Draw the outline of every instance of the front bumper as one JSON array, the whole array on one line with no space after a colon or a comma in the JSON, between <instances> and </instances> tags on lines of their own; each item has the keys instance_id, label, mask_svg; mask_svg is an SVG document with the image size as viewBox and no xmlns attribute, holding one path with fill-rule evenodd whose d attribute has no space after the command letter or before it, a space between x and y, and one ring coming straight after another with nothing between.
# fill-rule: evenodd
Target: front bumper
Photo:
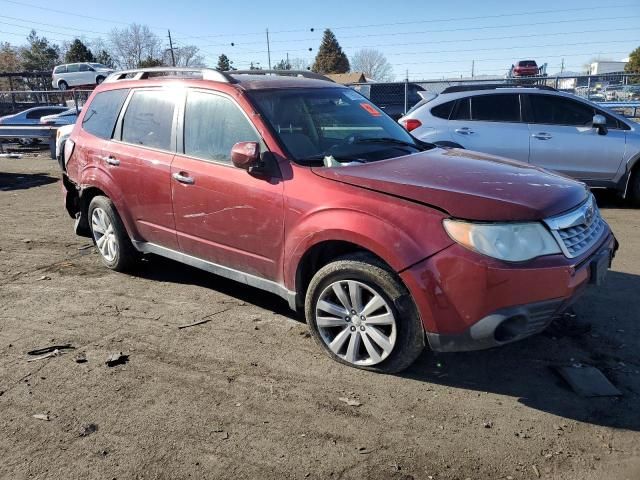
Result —
<instances>
[{"instance_id":1,"label":"front bumper","mask_svg":"<svg viewBox=\"0 0 640 480\"><path fill-rule=\"evenodd\" d=\"M580 258L569 259L561 255L542 257L524 265L510 265L472 252L456 244L401 273L401 277L411 292L421 315L427 339L432 350L448 352L485 349L516 341L544 330L550 322L575 302L590 282L600 281L602 277L602 258L612 259L617 247L617 241L609 230L597 246Z\"/></svg>"}]
</instances>

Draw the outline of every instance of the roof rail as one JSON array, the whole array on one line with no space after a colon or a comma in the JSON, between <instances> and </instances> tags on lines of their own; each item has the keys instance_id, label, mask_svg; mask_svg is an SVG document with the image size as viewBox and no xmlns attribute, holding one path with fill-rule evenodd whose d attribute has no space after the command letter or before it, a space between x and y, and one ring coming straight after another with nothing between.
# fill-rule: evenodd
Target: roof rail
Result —
<instances>
[{"instance_id":1,"label":"roof rail","mask_svg":"<svg viewBox=\"0 0 640 480\"><path fill-rule=\"evenodd\" d=\"M195 74L201 76L203 80L209 80L227 83L237 83L237 81L226 72L222 72L218 70L207 68L179 67L155 67L151 68L145 68L117 71L109 75L103 82L108 83L124 80L141 80L153 77L161 77L163 76L180 78L191 77Z\"/></svg>"},{"instance_id":2,"label":"roof rail","mask_svg":"<svg viewBox=\"0 0 640 480\"><path fill-rule=\"evenodd\" d=\"M473 85L456 85L445 88L441 93L443 94L450 93L462 92L480 90L491 90L503 88L527 88L552 91L558 91L554 88L546 85L529 85L507 84L475 84Z\"/></svg>"},{"instance_id":3,"label":"roof rail","mask_svg":"<svg viewBox=\"0 0 640 480\"><path fill-rule=\"evenodd\" d=\"M283 76L302 77L312 79L328 81L334 83L334 81L324 75L306 70L235 70L224 72L224 73L232 75L270 75Z\"/></svg>"}]
</instances>

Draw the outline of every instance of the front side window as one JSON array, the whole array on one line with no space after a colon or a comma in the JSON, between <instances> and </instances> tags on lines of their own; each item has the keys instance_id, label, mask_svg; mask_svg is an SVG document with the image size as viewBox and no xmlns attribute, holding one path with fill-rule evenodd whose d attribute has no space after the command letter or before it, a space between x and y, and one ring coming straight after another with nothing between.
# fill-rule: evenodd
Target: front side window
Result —
<instances>
[{"instance_id":1,"label":"front side window","mask_svg":"<svg viewBox=\"0 0 640 480\"><path fill-rule=\"evenodd\" d=\"M520 103L518 94L491 94L489 95L479 95L471 97L471 106L472 120L500 122L520 122Z\"/></svg>"},{"instance_id":2,"label":"front side window","mask_svg":"<svg viewBox=\"0 0 640 480\"><path fill-rule=\"evenodd\" d=\"M349 88L300 88L281 90L255 90L249 92L263 116L268 122L279 139L294 159L300 163L322 166L328 166L334 162L368 162L415 153L428 148L423 144L419 144L410 134L367 99Z\"/></svg>"},{"instance_id":3,"label":"front side window","mask_svg":"<svg viewBox=\"0 0 640 480\"><path fill-rule=\"evenodd\" d=\"M83 108L87 110L82 122L82 128L87 132L100 138L107 139L111 139L117 118L124 102L129 92L127 89L120 89L107 91L96 94L91 103Z\"/></svg>"},{"instance_id":4,"label":"front side window","mask_svg":"<svg viewBox=\"0 0 640 480\"><path fill-rule=\"evenodd\" d=\"M54 73L57 74L63 73L67 72L67 66L63 65L64 66L59 66L54 69Z\"/></svg>"},{"instance_id":5,"label":"front side window","mask_svg":"<svg viewBox=\"0 0 640 480\"><path fill-rule=\"evenodd\" d=\"M588 126L592 124L593 118L595 112L594 108L586 104L563 97L551 95L533 95L529 95L534 123L539 124L561 125L574 126Z\"/></svg>"},{"instance_id":6,"label":"front side window","mask_svg":"<svg viewBox=\"0 0 640 480\"><path fill-rule=\"evenodd\" d=\"M133 94L123 118L122 131L122 141L136 145L164 150L171 150L172 129L175 104L174 97L161 90L138 90Z\"/></svg>"},{"instance_id":7,"label":"front side window","mask_svg":"<svg viewBox=\"0 0 640 480\"><path fill-rule=\"evenodd\" d=\"M234 144L240 142L261 142L260 138L253 127L237 105L229 98L218 95L194 91L188 93L187 98L184 117L184 153L189 156L201 159L227 163L231 163L230 153Z\"/></svg>"}]
</instances>

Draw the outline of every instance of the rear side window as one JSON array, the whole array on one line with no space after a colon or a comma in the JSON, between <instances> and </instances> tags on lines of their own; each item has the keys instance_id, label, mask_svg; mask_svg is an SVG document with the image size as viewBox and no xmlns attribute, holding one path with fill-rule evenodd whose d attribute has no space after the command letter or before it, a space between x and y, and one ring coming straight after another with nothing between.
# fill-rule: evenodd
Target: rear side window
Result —
<instances>
[{"instance_id":1,"label":"rear side window","mask_svg":"<svg viewBox=\"0 0 640 480\"><path fill-rule=\"evenodd\" d=\"M471 103L472 119L482 121L509 122L520 122L520 104L518 94L497 94L495 95L482 95L471 97Z\"/></svg>"},{"instance_id":2,"label":"rear side window","mask_svg":"<svg viewBox=\"0 0 640 480\"><path fill-rule=\"evenodd\" d=\"M71 64L67 66L67 72L69 73L78 72L79 70L79 64Z\"/></svg>"},{"instance_id":3,"label":"rear side window","mask_svg":"<svg viewBox=\"0 0 640 480\"><path fill-rule=\"evenodd\" d=\"M470 106L470 97L464 98L457 101L452 113L450 120L468 120L471 118L470 111L471 113Z\"/></svg>"},{"instance_id":4,"label":"rear side window","mask_svg":"<svg viewBox=\"0 0 640 480\"><path fill-rule=\"evenodd\" d=\"M56 74L63 73L67 72L67 66L65 65L61 66L59 66L54 69L54 73Z\"/></svg>"},{"instance_id":5,"label":"rear side window","mask_svg":"<svg viewBox=\"0 0 640 480\"><path fill-rule=\"evenodd\" d=\"M175 103L171 96L160 90L139 90L134 93L129 103L123 119L122 136L122 141L136 145L165 150L171 150L172 128Z\"/></svg>"},{"instance_id":6,"label":"rear side window","mask_svg":"<svg viewBox=\"0 0 640 480\"><path fill-rule=\"evenodd\" d=\"M79 69L79 71L89 71L89 66L86 64L80 64Z\"/></svg>"},{"instance_id":7,"label":"rear side window","mask_svg":"<svg viewBox=\"0 0 640 480\"><path fill-rule=\"evenodd\" d=\"M436 106L431 109L431 114L436 117L446 119L448 119L451 113L455 101L450 101Z\"/></svg>"},{"instance_id":8,"label":"rear side window","mask_svg":"<svg viewBox=\"0 0 640 480\"><path fill-rule=\"evenodd\" d=\"M576 126L587 126L591 124L595 112L593 108L586 104L562 97L551 95L529 95L534 123L541 124L550 124Z\"/></svg>"},{"instance_id":9,"label":"rear side window","mask_svg":"<svg viewBox=\"0 0 640 480\"><path fill-rule=\"evenodd\" d=\"M199 92L188 92L184 118L184 149L185 155L202 159L231 163L230 153L234 143L251 141L260 143L260 138L253 127L237 105L231 100L223 96Z\"/></svg>"},{"instance_id":10,"label":"rear side window","mask_svg":"<svg viewBox=\"0 0 640 480\"><path fill-rule=\"evenodd\" d=\"M129 90L125 89L114 90L98 93L93 99L89 105L85 107L87 110L82 122L82 127L84 131L103 139L111 139L116 121L123 104L128 94Z\"/></svg>"}]
</instances>

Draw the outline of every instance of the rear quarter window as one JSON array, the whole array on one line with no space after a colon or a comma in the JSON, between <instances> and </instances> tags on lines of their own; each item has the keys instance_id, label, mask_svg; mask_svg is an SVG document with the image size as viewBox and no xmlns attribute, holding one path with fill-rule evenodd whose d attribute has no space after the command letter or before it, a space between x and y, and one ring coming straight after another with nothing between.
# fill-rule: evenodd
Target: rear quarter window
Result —
<instances>
[{"instance_id":1,"label":"rear quarter window","mask_svg":"<svg viewBox=\"0 0 640 480\"><path fill-rule=\"evenodd\" d=\"M129 92L127 89L105 91L97 94L88 106L84 107L86 113L82 122L82 129L88 133L104 139L111 139L115 125L117 119L123 104Z\"/></svg>"},{"instance_id":2,"label":"rear quarter window","mask_svg":"<svg viewBox=\"0 0 640 480\"><path fill-rule=\"evenodd\" d=\"M431 109L431 114L436 117L444 119L449 119L452 109L456 101L450 101L436 106Z\"/></svg>"}]
</instances>

